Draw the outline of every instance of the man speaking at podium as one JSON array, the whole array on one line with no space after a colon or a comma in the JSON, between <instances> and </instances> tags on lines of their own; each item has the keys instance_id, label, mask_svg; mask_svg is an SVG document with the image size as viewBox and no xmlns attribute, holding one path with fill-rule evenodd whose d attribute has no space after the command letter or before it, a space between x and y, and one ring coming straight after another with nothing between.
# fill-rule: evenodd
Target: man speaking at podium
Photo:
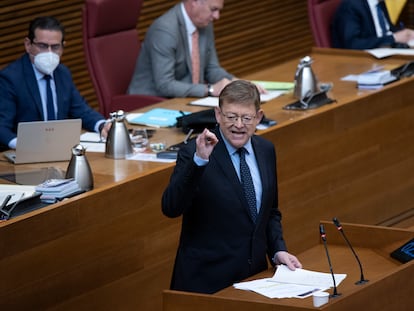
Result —
<instances>
[{"instance_id":1,"label":"man speaking at podium","mask_svg":"<svg viewBox=\"0 0 414 311\"><path fill-rule=\"evenodd\" d=\"M196 138L179 150L176 166L162 198L162 212L169 217L182 217L182 230L170 289L204 293L213 293L269 268L267 258L274 264L285 264L291 269L300 268L301 264L296 257L288 253L282 233L281 214L278 208L278 199L276 169L276 156L273 144L261 137L254 135L256 127L263 115L260 105L260 94L255 84L242 80L236 80L227 85L222 91L219 97L219 107L215 108L215 116L219 126L213 131L205 130Z\"/></svg>"}]
</instances>

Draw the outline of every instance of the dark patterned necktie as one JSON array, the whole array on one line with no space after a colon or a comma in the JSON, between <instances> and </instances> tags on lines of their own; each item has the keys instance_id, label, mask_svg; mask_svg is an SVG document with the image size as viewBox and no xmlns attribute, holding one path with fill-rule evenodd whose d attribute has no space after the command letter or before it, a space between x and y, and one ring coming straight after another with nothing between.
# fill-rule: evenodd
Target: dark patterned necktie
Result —
<instances>
[{"instance_id":1,"label":"dark patterned necktie","mask_svg":"<svg viewBox=\"0 0 414 311\"><path fill-rule=\"evenodd\" d=\"M254 222L256 222L257 217L256 198L254 186L250 170L247 164L245 159L246 149L242 147L238 151L240 158L240 171L241 183L243 187L246 199L247 199L251 215Z\"/></svg>"},{"instance_id":2,"label":"dark patterned necktie","mask_svg":"<svg viewBox=\"0 0 414 311\"><path fill-rule=\"evenodd\" d=\"M382 36L384 36L387 34L387 30L385 17L383 9L384 9L384 3L381 1L377 4L376 9L377 7L377 12L378 18L382 33Z\"/></svg>"},{"instance_id":3,"label":"dark patterned necktie","mask_svg":"<svg viewBox=\"0 0 414 311\"><path fill-rule=\"evenodd\" d=\"M55 111L53 101L53 97L51 88L50 83L51 76L49 75L45 75L44 78L46 81L46 96L47 116L47 120L54 120L56 119L55 115Z\"/></svg>"}]
</instances>

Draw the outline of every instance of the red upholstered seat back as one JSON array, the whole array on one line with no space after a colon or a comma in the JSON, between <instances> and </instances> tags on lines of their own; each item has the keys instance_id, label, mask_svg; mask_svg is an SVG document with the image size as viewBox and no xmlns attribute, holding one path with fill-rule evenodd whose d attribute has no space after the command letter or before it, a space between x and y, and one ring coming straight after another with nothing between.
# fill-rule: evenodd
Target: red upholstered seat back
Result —
<instances>
[{"instance_id":1,"label":"red upholstered seat back","mask_svg":"<svg viewBox=\"0 0 414 311\"><path fill-rule=\"evenodd\" d=\"M330 29L333 16L341 0L308 0L308 9L309 19L316 47L331 47L331 33Z\"/></svg>"},{"instance_id":2,"label":"red upholstered seat back","mask_svg":"<svg viewBox=\"0 0 414 311\"><path fill-rule=\"evenodd\" d=\"M99 103L101 113L106 116L115 109L112 103L114 96L125 95L132 76L141 45L138 35L137 24L143 0L85 0L82 14L84 51L88 69L94 86ZM160 97L152 99L147 96L138 102L136 108L159 101ZM117 109L122 107L118 105Z\"/></svg>"}]
</instances>

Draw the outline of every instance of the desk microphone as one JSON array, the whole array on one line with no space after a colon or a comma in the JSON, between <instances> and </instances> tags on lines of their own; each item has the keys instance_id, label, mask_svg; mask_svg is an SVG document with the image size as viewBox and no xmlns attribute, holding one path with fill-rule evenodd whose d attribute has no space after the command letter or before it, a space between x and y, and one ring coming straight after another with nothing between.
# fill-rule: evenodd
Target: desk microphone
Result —
<instances>
[{"instance_id":1,"label":"desk microphone","mask_svg":"<svg viewBox=\"0 0 414 311\"><path fill-rule=\"evenodd\" d=\"M346 242L351 250L359 265L360 271L360 280L355 283L356 285L360 285L364 284L368 282L369 281L364 278L363 269L361 263L358 257L351 244L347 238L338 219L337 218L333 218L333 222L337 228L341 233Z\"/></svg>"},{"instance_id":2,"label":"desk microphone","mask_svg":"<svg viewBox=\"0 0 414 311\"><path fill-rule=\"evenodd\" d=\"M327 246L326 235L325 231L324 226L323 224L320 224L319 229L321 238L323 242L325 248L326 254L328 261L330 271L332 276L333 282L333 294L329 296L332 297L336 297L341 295L341 294L337 292L337 288L335 279L334 275L330 258Z\"/></svg>"}]
</instances>

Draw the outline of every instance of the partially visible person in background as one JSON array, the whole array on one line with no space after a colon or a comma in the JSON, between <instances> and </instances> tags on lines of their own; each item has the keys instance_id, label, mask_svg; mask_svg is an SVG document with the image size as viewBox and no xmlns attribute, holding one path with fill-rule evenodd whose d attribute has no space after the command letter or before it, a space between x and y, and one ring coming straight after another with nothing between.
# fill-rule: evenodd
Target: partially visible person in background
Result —
<instances>
[{"instance_id":1,"label":"partially visible person in background","mask_svg":"<svg viewBox=\"0 0 414 311\"><path fill-rule=\"evenodd\" d=\"M216 51L213 27L213 21L218 19L225 0L183 0L153 22L147 32L137 61L135 70L128 90L128 94L137 94L152 95L164 97L193 97L218 96L223 87L229 83L235 77L220 66Z\"/></svg>"},{"instance_id":2,"label":"partially visible person in background","mask_svg":"<svg viewBox=\"0 0 414 311\"><path fill-rule=\"evenodd\" d=\"M24 41L26 53L18 59L0 71L0 144L3 149L7 148L15 149L17 141L17 126L19 122L24 122L76 118L82 119L82 126L87 130L101 133L103 137L107 136L110 125L106 125L104 117L99 113L91 108L75 87L69 69L59 62L63 52L65 43L64 28L55 17L46 17L39 17L32 20L29 26L28 34Z\"/></svg>"},{"instance_id":3,"label":"partially visible person in background","mask_svg":"<svg viewBox=\"0 0 414 311\"><path fill-rule=\"evenodd\" d=\"M382 47L408 48L410 41L414 39L414 31L405 27L400 23L394 25L391 20L385 4L383 0L342 0L337 9L332 22L331 34L332 44L334 48L352 49L370 49Z\"/></svg>"}]
</instances>

